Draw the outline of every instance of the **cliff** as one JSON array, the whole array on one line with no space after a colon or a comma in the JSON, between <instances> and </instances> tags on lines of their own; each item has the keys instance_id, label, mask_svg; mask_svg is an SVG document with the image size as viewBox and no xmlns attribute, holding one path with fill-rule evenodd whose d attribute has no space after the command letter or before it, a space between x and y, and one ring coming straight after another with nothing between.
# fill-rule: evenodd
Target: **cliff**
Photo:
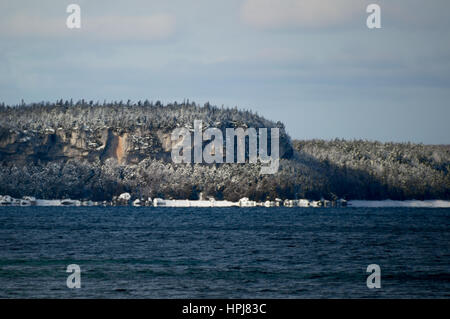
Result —
<instances>
[{"instance_id":1,"label":"cliff","mask_svg":"<svg viewBox=\"0 0 450 319\"><path fill-rule=\"evenodd\" d=\"M71 106L61 104L53 105L43 104L20 107L4 107L0 109L0 155L2 160L19 164L75 159L79 161L104 162L108 159L116 159L119 165L139 164L144 159L160 159L169 162L172 148L171 133L176 127L185 127L191 131L194 120L202 120L205 127L216 127L225 132L226 128L245 128L280 127L280 149L282 158L289 158L292 154L292 147L290 139L281 123L270 122L252 113L212 107L208 104L203 107L190 104L163 106L159 104L121 105L95 105L80 103Z\"/></svg>"}]
</instances>

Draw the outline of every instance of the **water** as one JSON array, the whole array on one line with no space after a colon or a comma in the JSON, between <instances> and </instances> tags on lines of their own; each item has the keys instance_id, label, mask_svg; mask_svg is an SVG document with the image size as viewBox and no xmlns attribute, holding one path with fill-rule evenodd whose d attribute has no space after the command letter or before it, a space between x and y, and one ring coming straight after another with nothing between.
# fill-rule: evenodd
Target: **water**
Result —
<instances>
[{"instance_id":1,"label":"water","mask_svg":"<svg viewBox=\"0 0 450 319\"><path fill-rule=\"evenodd\" d=\"M297 208L257 208L249 209L229 208L215 209L175 208L15 207L2 207L0 211L0 298L265 298L450 298L450 209L390 208L305 209ZM369 290L366 285L366 269L369 264L378 264L381 268L381 289ZM81 267L81 289L68 289L66 267L73 262Z\"/></svg>"}]
</instances>

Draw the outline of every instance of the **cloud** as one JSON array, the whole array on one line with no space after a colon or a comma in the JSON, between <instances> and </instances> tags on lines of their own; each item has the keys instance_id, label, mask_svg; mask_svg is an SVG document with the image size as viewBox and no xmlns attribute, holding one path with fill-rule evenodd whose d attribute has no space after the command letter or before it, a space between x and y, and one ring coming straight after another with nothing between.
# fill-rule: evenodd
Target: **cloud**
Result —
<instances>
[{"instance_id":1,"label":"cloud","mask_svg":"<svg viewBox=\"0 0 450 319\"><path fill-rule=\"evenodd\" d=\"M173 15L165 14L157 14L149 16L87 16L85 17L82 11L81 20L81 29L68 29L66 25L66 15L58 18L28 15L16 15L5 19L0 22L0 36L12 37L51 38L74 35L96 40L124 40L128 39L143 40L158 40L165 39L173 35L176 29L176 20Z\"/></svg>"},{"instance_id":2,"label":"cloud","mask_svg":"<svg viewBox=\"0 0 450 319\"><path fill-rule=\"evenodd\" d=\"M448 33L448 29L450 25L450 21L448 18L448 13L450 9L450 2L447 0L435 0L430 4L420 0L409 0L408 2L404 1L388 2L382 4L382 13L387 14L390 24L394 26L406 29L426 30L431 28L434 29L440 29Z\"/></svg>"},{"instance_id":3,"label":"cloud","mask_svg":"<svg viewBox=\"0 0 450 319\"><path fill-rule=\"evenodd\" d=\"M317 28L322 29L354 25L365 26L365 22L368 15L366 11L367 6L372 3L378 3L381 8L383 28L426 30L432 28L446 31L450 25L447 15L450 8L449 0L434 0L432 5L428 5L422 0L399 0L395 1L383 0L266 0L244 0L240 10L240 17L242 22L255 28L267 30L294 29L312 29Z\"/></svg>"},{"instance_id":4,"label":"cloud","mask_svg":"<svg viewBox=\"0 0 450 319\"><path fill-rule=\"evenodd\" d=\"M63 28L67 28L64 19L59 19L33 15L16 14L17 15L2 19L0 23L0 33L2 36L17 37L37 37L41 36L46 37L53 37L62 35Z\"/></svg>"},{"instance_id":5,"label":"cloud","mask_svg":"<svg viewBox=\"0 0 450 319\"><path fill-rule=\"evenodd\" d=\"M363 16L365 13L364 1L356 0L342 0L338 1L332 0L246 0L241 7L241 18L243 22L253 27L261 29L311 28L322 28L340 25L347 22L359 11Z\"/></svg>"},{"instance_id":6,"label":"cloud","mask_svg":"<svg viewBox=\"0 0 450 319\"><path fill-rule=\"evenodd\" d=\"M128 38L154 40L163 39L170 37L175 32L176 20L174 16L166 14L159 14L147 17L130 17L112 16L95 18L86 21L86 30L93 33L96 37L108 39L108 38L115 39L119 38L124 39Z\"/></svg>"}]
</instances>

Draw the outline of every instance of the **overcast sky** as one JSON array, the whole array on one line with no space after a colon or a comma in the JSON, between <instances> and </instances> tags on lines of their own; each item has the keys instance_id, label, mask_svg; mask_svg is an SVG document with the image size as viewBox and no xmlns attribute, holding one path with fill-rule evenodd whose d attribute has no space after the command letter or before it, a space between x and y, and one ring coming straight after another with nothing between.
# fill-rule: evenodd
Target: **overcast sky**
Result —
<instances>
[{"instance_id":1,"label":"overcast sky","mask_svg":"<svg viewBox=\"0 0 450 319\"><path fill-rule=\"evenodd\" d=\"M129 100L149 99L170 102L186 99L202 104L208 101L212 104L254 110L268 118L285 122L288 133L294 138L357 138L386 141L409 141L436 144L450 144L450 18L450 0L419 1L415 0L276 0L191 0L63 1L59 0L21 1L5 0L0 2L0 101L10 104L18 104L22 98L27 102L58 99ZM66 6L75 2L81 6L81 29L67 29L66 24ZM371 2L381 5L382 29L368 29L366 8Z\"/></svg>"}]
</instances>

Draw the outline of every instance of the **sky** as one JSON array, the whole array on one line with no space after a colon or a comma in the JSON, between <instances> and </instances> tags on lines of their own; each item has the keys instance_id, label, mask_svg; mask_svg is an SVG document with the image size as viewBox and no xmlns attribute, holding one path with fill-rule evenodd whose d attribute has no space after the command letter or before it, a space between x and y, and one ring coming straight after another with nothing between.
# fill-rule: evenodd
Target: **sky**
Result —
<instances>
[{"instance_id":1,"label":"sky","mask_svg":"<svg viewBox=\"0 0 450 319\"><path fill-rule=\"evenodd\" d=\"M337 138L439 144L450 144L450 18L450 2L446 0L275 0L133 0L121 1L43 0L37 1L5 0L0 2L0 102L11 105L26 102L53 101L58 99L115 100L146 100L168 102L190 100L202 105L207 101L214 105L252 110L269 119L285 123L287 131L294 139ZM381 29L369 29L366 24L367 16L366 7L373 2L381 7ZM72 2L81 7L81 29L70 29L66 27L67 7Z\"/></svg>"}]
</instances>

